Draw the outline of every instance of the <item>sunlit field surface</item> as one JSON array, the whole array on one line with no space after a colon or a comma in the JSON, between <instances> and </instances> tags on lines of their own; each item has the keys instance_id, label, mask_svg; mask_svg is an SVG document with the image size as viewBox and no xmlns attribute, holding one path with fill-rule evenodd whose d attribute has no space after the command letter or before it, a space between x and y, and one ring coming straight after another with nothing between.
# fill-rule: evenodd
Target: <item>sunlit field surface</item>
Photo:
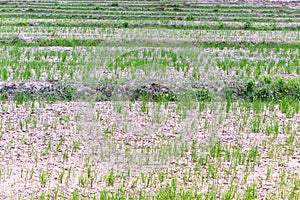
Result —
<instances>
[{"instance_id":1,"label":"sunlit field surface","mask_svg":"<svg viewBox=\"0 0 300 200\"><path fill-rule=\"evenodd\" d=\"M300 1L280 1L258 0L223 2L216 1L148 0L141 1L79 0L51 0L39 1L15 0L0 2L0 199L69 199L73 200L86 199L96 200L117 199L163 199L224 199L300 199Z\"/></svg>"}]
</instances>

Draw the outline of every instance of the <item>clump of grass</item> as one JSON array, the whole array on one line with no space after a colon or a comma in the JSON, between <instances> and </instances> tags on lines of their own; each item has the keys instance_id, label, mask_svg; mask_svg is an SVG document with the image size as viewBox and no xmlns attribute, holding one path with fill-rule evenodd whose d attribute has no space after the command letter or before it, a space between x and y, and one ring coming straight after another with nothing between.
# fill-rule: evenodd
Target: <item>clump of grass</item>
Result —
<instances>
[{"instance_id":1,"label":"clump of grass","mask_svg":"<svg viewBox=\"0 0 300 200\"><path fill-rule=\"evenodd\" d=\"M241 98L251 100L251 101L256 100L264 100L268 101L273 100L280 100L287 97L293 99L300 100L300 79L298 78L285 79L280 77L272 79L268 77L264 77L263 79L259 81L251 79L238 85L234 88L228 88L226 92L229 97L236 98Z\"/></svg>"}]
</instances>

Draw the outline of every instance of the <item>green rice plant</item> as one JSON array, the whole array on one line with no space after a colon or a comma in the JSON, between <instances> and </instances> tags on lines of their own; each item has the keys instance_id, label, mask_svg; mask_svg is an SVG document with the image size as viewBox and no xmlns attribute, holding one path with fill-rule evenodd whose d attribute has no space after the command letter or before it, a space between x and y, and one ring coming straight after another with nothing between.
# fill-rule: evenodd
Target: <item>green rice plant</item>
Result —
<instances>
[{"instance_id":1,"label":"green rice plant","mask_svg":"<svg viewBox=\"0 0 300 200\"><path fill-rule=\"evenodd\" d=\"M248 156L247 161L250 162L257 162L257 161L259 157L258 146L251 148L248 153Z\"/></svg>"},{"instance_id":2,"label":"green rice plant","mask_svg":"<svg viewBox=\"0 0 300 200\"><path fill-rule=\"evenodd\" d=\"M257 192L256 185L251 185L253 186L247 186L247 188L244 195L244 199L247 200L253 200L257 198Z\"/></svg>"},{"instance_id":3,"label":"green rice plant","mask_svg":"<svg viewBox=\"0 0 300 200\"><path fill-rule=\"evenodd\" d=\"M217 167L216 167L212 165L208 165L207 175L207 179L208 178L216 179L217 177L218 171Z\"/></svg>"},{"instance_id":4,"label":"green rice plant","mask_svg":"<svg viewBox=\"0 0 300 200\"><path fill-rule=\"evenodd\" d=\"M3 81L7 81L9 77L9 74L7 68L3 67L2 66L1 73L1 77Z\"/></svg>"},{"instance_id":5,"label":"green rice plant","mask_svg":"<svg viewBox=\"0 0 300 200\"><path fill-rule=\"evenodd\" d=\"M84 188L87 187L87 181L88 181L86 177L82 175L80 175L78 179L78 182L79 186Z\"/></svg>"},{"instance_id":6,"label":"green rice plant","mask_svg":"<svg viewBox=\"0 0 300 200\"><path fill-rule=\"evenodd\" d=\"M59 173L58 178L58 183L61 184L62 184L65 171L63 169L61 173Z\"/></svg>"},{"instance_id":7,"label":"green rice plant","mask_svg":"<svg viewBox=\"0 0 300 200\"><path fill-rule=\"evenodd\" d=\"M72 200L79 200L80 198L80 197L76 189L75 189L72 194L71 199Z\"/></svg>"},{"instance_id":8,"label":"green rice plant","mask_svg":"<svg viewBox=\"0 0 300 200\"><path fill-rule=\"evenodd\" d=\"M114 186L115 178L115 176L112 170L109 172L108 178L107 176L106 182L107 186Z\"/></svg>"},{"instance_id":9,"label":"green rice plant","mask_svg":"<svg viewBox=\"0 0 300 200\"><path fill-rule=\"evenodd\" d=\"M37 167L38 162L39 158L37 152L34 157L35 163L35 167Z\"/></svg>"},{"instance_id":10,"label":"green rice plant","mask_svg":"<svg viewBox=\"0 0 300 200\"><path fill-rule=\"evenodd\" d=\"M295 138L296 134L297 133L293 132L289 134L286 139L286 143L289 145L293 145L295 141Z\"/></svg>"},{"instance_id":11,"label":"green rice plant","mask_svg":"<svg viewBox=\"0 0 300 200\"><path fill-rule=\"evenodd\" d=\"M295 178L297 179L293 180L293 186L291 191L290 192L288 199L297 199L299 194L299 191L300 183L299 179Z\"/></svg>"},{"instance_id":12,"label":"green rice plant","mask_svg":"<svg viewBox=\"0 0 300 200\"><path fill-rule=\"evenodd\" d=\"M60 137L58 144L56 146L56 152L60 152L61 151L61 147L64 141L64 138L62 137Z\"/></svg>"},{"instance_id":13,"label":"green rice plant","mask_svg":"<svg viewBox=\"0 0 300 200\"><path fill-rule=\"evenodd\" d=\"M263 102L259 101L254 101L253 104L253 109L256 115L257 114L261 114L264 110L264 106L265 104Z\"/></svg>"},{"instance_id":14,"label":"green rice plant","mask_svg":"<svg viewBox=\"0 0 300 200\"><path fill-rule=\"evenodd\" d=\"M234 196L233 191L230 190L228 191L223 195L222 200L228 200L233 199Z\"/></svg>"},{"instance_id":15,"label":"green rice plant","mask_svg":"<svg viewBox=\"0 0 300 200\"><path fill-rule=\"evenodd\" d=\"M163 183L165 179L165 172L160 172L158 175L158 179L160 183Z\"/></svg>"},{"instance_id":16,"label":"green rice plant","mask_svg":"<svg viewBox=\"0 0 300 200\"><path fill-rule=\"evenodd\" d=\"M268 166L266 174L266 178L268 181L271 177L273 169L271 166Z\"/></svg>"},{"instance_id":17,"label":"green rice plant","mask_svg":"<svg viewBox=\"0 0 300 200\"><path fill-rule=\"evenodd\" d=\"M282 113L286 114L286 117L291 118L297 113L299 112L299 102L298 100L294 100L286 98L283 98L279 105L279 107L282 112Z\"/></svg>"},{"instance_id":18,"label":"green rice plant","mask_svg":"<svg viewBox=\"0 0 300 200\"><path fill-rule=\"evenodd\" d=\"M239 165L243 165L245 161L246 157L246 156L241 150L238 146L235 146L233 149L232 154L232 158L234 158L235 163Z\"/></svg>"},{"instance_id":19,"label":"green rice plant","mask_svg":"<svg viewBox=\"0 0 300 200\"><path fill-rule=\"evenodd\" d=\"M28 65L27 65L22 74L22 79L27 80L29 80L31 77L32 76L31 71L31 67Z\"/></svg>"},{"instance_id":20,"label":"green rice plant","mask_svg":"<svg viewBox=\"0 0 300 200\"><path fill-rule=\"evenodd\" d=\"M161 103L155 103L154 106L155 104L155 109L153 113L152 120L154 123L162 123L163 119L163 117L161 111Z\"/></svg>"},{"instance_id":21,"label":"green rice plant","mask_svg":"<svg viewBox=\"0 0 300 200\"><path fill-rule=\"evenodd\" d=\"M280 175L280 184L281 186L285 186L287 183L286 171L285 170L281 170Z\"/></svg>"},{"instance_id":22,"label":"green rice plant","mask_svg":"<svg viewBox=\"0 0 300 200\"><path fill-rule=\"evenodd\" d=\"M227 99L226 108L226 113L228 114L230 110L231 106L231 102L232 102L231 98L229 98Z\"/></svg>"},{"instance_id":23,"label":"green rice plant","mask_svg":"<svg viewBox=\"0 0 300 200\"><path fill-rule=\"evenodd\" d=\"M222 155L223 149L220 141L219 141L211 147L210 148L210 155L212 158L216 158L220 159Z\"/></svg>"},{"instance_id":24,"label":"green rice plant","mask_svg":"<svg viewBox=\"0 0 300 200\"><path fill-rule=\"evenodd\" d=\"M72 143L74 153L75 152L77 152L80 146L80 141L73 141Z\"/></svg>"},{"instance_id":25,"label":"green rice plant","mask_svg":"<svg viewBox=\"0 0 300 200\"><path fill-rule=\"evenodd\" d=\"M225 156L224 154L225 158L225 159L228 163L231 159L231 155L230 148L226 148L224 152Z\"/></svg>"},{"instance_id":26,"label":"green rice plant","mask_svg":"<svg viewBox=\"0 0 300 200\"><path fill-rule=\"evenodd\" d=\"M183 157L184 157L185 154L188 150L188 146L186 142L185 143L184 139L182 135L180 135L180 156Z\"/></svg>"},{"instance_id":27,"label":"green rice plant","mask_svg":"<svg viewBox=\"0 0 300 200\"><path fill-rule=\"evenodd\" d=\"M196 146L197 142L198 141L194 140L192 142L191 151L192 149L191 157L193 162L196 162L198 160L197 157L197 151Z\"/></svg>"},{"instance_id":28,"label":"green rice plant","mask_svg":"<svg viewBox=\"0 0 300 200\"><path fill-rule=\"evenodd\" d=\"M280 103L280 109L282 112L287 114L288 113L290 109L288 108L290 107L289 100L286 98L284 98Z\"/></svg>"},{"instance_id":29,"label":"green rice plant","mask_svg":"<svg viewBox=\"0 0 300 200\"><path fill-rule=\"evenodd\" d=\"M200 109L198 109L200 113L204 111L206 107L206 103L204 102L198 102L198 108Z\"/></svg>"},{"instance_id":30,"label":"green rice plant","mask_svg":"<svg viewBox=\"0 0 300 200\"><path fill-rule=\"evenodd\" d=\"M110 127L108 127L104 129L103 133L105 138L108 138L115 134L116 130L116 126L114 124Z\"/></svg>"},{"instance_id":31,"label":"green rice plant","mask_svg":"<svg viewBox=\"0 0 300 200\"><path fill-rule=\"evenodd\" d=\"M279 124L277 120L276 119L274 123L273 121L273 125L267 126L267 135L269 135L273 134L273 137L276 138L278 137L279 133Z\"/></svg>"},{"instance_id":32,"label":"green rice plant","mask_svg":"<svg viewBox=\"0 0 300 200\"><path fill-rule=\"evenodd\" d=\"M149 111L149 106L148 106L150 99L149 95L144 95L146 96L142 96L141 108L140 106L140 108L143 113L148 113Z\"/></svg>"},{"instance_id":33,"label":"green rice plant","mask_svg":"<svg viewBox=\"0 0 300 200\"><path fill-rule=\"evenodd\" d=\"M14 101L15 100L17 104L23 104L25 102L31 101L33 100L33 96L28 92L17 92L14 97Z\"/></svg>"},{"instance_id":34,"label":"green rice plant","mask_svg":"<svg viewBox=\"0 0 300 200\"><path fill-rule=\"evenodd\" d=\"M67 53L66 51L62 53L61 56L59 56L57 57L61 58L61 62L65 62L68 56L68 51Z\"/></svg>"},{"instance_id":35,"label":"green rice plant","mask_svg":"<svg viewBox=\"0 0 300 200\"><path fill-rule=\"evenodd\" d=\"M46 200L46 195L43 191L39 197L39 200Z\"/></svg>"},{"instance_id":36,"label":"green rice plant","mask_svg":"<svg viewBox=\"0 0 300 200\"><path fill-rule=\"evenodd\" d=\"M63 154L63 161L68 161L69 157L69 155L68 150L65 150Z\"/></svg>"},{"instance_id":37,"label":"green rice plant","mask_svg":"<svg viewBox=\"0 0 300 200\"><path fill-rule=\"evenodd\" d=\"M44 171L40 171L39 174L39 179L41 186L41 187L45 187L48 180L48 169Z\"/></svg>"},{"instance_id":38,"label":"green rice plant","mask_svg":"<svg viewBox=\"0 0 300 200\"><path fill-rule=\"evenodd\" d=\"M0 100L4 102L4 101L8 100L8 93L4 91L4 93L3 91L0 95Z\"/></svg>"},{"instance_id":39,"label":"green rice plant","mask_svg":"<svg viewBox=\"0 0 300 200\"><path fill-rule=\"evenodd\" d=\"M91 166L88 166L87 172L87 176L89 180L90 184L91 189L93 186L93 182L94 184L95 178L93 176Z\"/></svg>"},{"instance_id":40,"label":"green rice plant","mask_svg":"<svg viewBox=\"0 0 300 200\"><path fill-rule=\"evenodd\" d=\"M217 198L217 192L215 187L213 187L209 189L205 195L205 199L207 199L216 200Z\"/></svg>"},{"instance_id":41,"label":"green rice plant","mask_svg":"<svg viewBox=\"0 0 300 200\"><path fill-rule=\"evenodd\" d=\"M251 131L255 133L259 133L261 129L261 116L257 115L259 116L255 116L253 120L252 119L250 123L251 127Z\"/></svg>"}]
</instances>

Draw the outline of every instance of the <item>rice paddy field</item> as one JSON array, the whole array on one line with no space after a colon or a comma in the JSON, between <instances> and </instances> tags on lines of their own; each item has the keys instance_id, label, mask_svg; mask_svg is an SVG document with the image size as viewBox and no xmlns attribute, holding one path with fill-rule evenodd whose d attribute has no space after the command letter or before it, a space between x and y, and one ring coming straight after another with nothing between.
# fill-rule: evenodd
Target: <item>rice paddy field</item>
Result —
<instances>
[{"instance_id":1,"label":"rice paddy field","mask_svg":"<svg viewBox=\"0 0 300 200\"><path fill-rule=\"evenodd\" d=\"M237 0L233 1L199 0L131 0L60 0L0 0L0 199L53 199L90 200L123 199L156 200L179 199L220 199L224 200L235 199L283 199L296 200L300 198L300 2L296 0Z\"/></svg>"}]
</instances>

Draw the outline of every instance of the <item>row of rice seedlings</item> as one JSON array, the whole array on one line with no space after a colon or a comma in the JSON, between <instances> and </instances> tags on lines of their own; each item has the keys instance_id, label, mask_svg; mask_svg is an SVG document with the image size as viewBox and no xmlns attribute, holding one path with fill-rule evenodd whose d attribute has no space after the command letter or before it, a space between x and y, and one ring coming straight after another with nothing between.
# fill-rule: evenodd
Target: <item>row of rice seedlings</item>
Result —
<instances>
[{"instance_id":1,"label":"row of rice seedlings","mask_svg":"<svg viewBox=\"0 0 300 200\"><path fill-rule=\"evenodd\" d=\"M125 69L129 69L132 75L134 75L140 67L146 75L146 76L150 76L151 72L155 72L160 71L158 72L166 73L167 68L172 67L178 72L182 71L186 77L186 73L189 69L191 64L185 59L173 52L169 51L161 50L157 50L143 49L140 51L134 51L128 52L122 55L115 59L115 61L109 64L108 68L113 71L118 78L120 72L121 74Z\"/></svg>"},{"instance_id":2,"label":"row of rice seedlings","mask_svg":"<svg viewBox=\"0 0 300 200\"><path fill-rule=\"evenodd\" d=\"M235 59L243 64L250 62L259 61L263 58L267 59L268 60L274 60L278 62L278 60L289 60L296 61L299 56L299 52L298 48L294 48L291 46L284 46L286 45L269 47L265 46L261 46L259 45L254 48L250 46L245 47L241 46L227 47L222 47L222 45L218 45L216 48L211 50L211 52L207 52L205 53L210 53L219 59L219 61L223 61L228 59Z\"/></svg>"},{"instance_id":3,"label":"row of rice seedlings","mask_svg":"<svg viewBox=\"0 0 300 200\"><path fill-rule=\"evenodd\" d=\"M77 70L77 63L75 67L73 62L67 64L61 63L57 63L55 64L47 62L15 62L11 65L10 61L6 62L8 63L1 62L5 65L1 68L1 79L5 81L10 80L60 80L71 79L71 80L75 78L74 75Z\"/></svg>"},{"instance_id":4,"label":"row of rice seedlings","mask_svg":"<svg viewBox=\"0 0 300 200\"><path fill-rule=\"evenodd\" d=\"M192 14L194 20L194 18L207 16L209 14L213 17L225 17L221 20L225 20L229 17L243 18L248 17L252 17L251 21L258 21L258 17L273 18L274 22L277 19L287 20L295 16L296 12L282 12L275 16L275 12L243 12L243 10L237 10L233 13L232 10L217 9L211 10L196 9L190 8L187 10L176 8L178 9L168 9L164 8L156 9L151 9L151 6L147 9L139 10L134 9L134 7L124 10L118 9L110 10L109 8L103 9L97 9L98 7L94 7L88 11L85 6L84 9L80 8L73 7L70 9L56 9L58 7L53 7L54 9L50 9L55 13L68 14L68 13L83 14L94 14L111 15L113 14L117 16L121 14L125 16L135 14L137 15L150 14L156 15L158 13L162 16L166 17L170 16L185 17ZM27 9L27 13L33 13L38 12L43 13L51 10L48 8L43 8L31 7L31 10ZM7 8L7 7L3 9L3 12L18 12L23 8ZM290 21L296 21L295 19Z\"/></svg>"},{"instance_id":5,"label":"row of rice seedlings","mask_svg":"<svg viewBox=\"0 0 300 200\"><path fill-rule=\"evenodd\" d=\"M14 1L9 4L5 4L5 3L0 6L3 8L26 8L30 7L53 8L67 10L77 9L88 10L122 10L122 7L129 6L126 10L145 10L145 6L149 10L162 10L170 11L174 10L179 11L186 11L186 10L206 12L223 12L225 13L230 12L234 12L251 13L249 12L258 13L278 13L279 8L273 7L259 7L254 5L232 4L223 4L215 3L211 4L195 2L190 2L187 5L186 2L180 2L178 1L174 3L170 2L153 2L149 3L145 2L119 1L120 4L116 3L110 3L96 2L88 3L83 1L79 2L60 2L62 3L54 2L30 2L27 4L22 4L17 1ZM279 14L278 16L297 12L297 10L283 7L280 7L280 11L286 11ZM160 8L164 5L164 9Z\"/></svg>"},{"instance_id":6,"label":"row of rice seedlings","mask_svg":"<svg viewBox=\"0 0 300 200\"><path fill-rule=\"evenodd\" d=\"M15 46L16 47L11 48L7 46L3 46L2 52L3 56L8 56L14 59L22 61L57 61L64 62L71 61L81 63L85 61L83 53L85 52L84 49L78 48L65 47L57 48L46 47L44 48L27 48Z\"/></svg>"},{"instance_id":7,"label":"row of rice seedlings","mask_svg":"<svg viewBox=\"0 0 300 200\"><path fill-rule=\"evenodd\" d=\"M4 57L8 57L3 55L1 63L1 79L5 81L8 80L46 80L44 79L50 80L57 79L61 80L68 79L75 79L81 76L80 74L82 70L89 71L89 68L85 66L83 69L84 62L84 58L78 56L81 55L72 50L72 52L66 51L61 52L59 51L26 51L22 53L23 49L15 48L10 50L6 54L8 55L9 59L5 58Z\"/></svg>"},{"instance_id":8,"label":"row of rice seedlings","mask_svg":"<svg viewBox=\"0 0 300 200\"><path fill-rule=\"evenodd\" d=\"M227 76L233 74L240 77L255 77L256 79L263 75L267 75L266 74L270 75L291 74L300 74L300 70L299 61L298 59L291 60L285 61L287 60L279 60L277 61L273 59L271 60L266 60L248 61L247 59L243 59L239 61L234 61L227 59L222 60L224 61L218 60L216 62L217 66L226 72Z\"/></svg>"},{"instance_id":9,"label":"row of rice seedlings","mask_svg":"<svg viewBox=\"0 0 300 200\"><path fill-rule=\"evenodd\" d=\"M135 1L121 0L120 5L131 5L137 7L139 6L142 7L146 5L159 6L159 5L176 6L181 5L184 7L188 7L192 6L193 7L197 6L205 8L209 8L213 9L212 5L217 5L217 7L227 6L231 5L230 6L231 9L252 8L255 10L274 10L278 9L276 6L272 7L268 7L260 5L246 4L240 4L222 3L222 4L215 2L208 3L206 2L190 1L192 2L187 3L184 1L169 2L159 1L152 3L154 2ZM65 1L60 3L56 2L46 1L48 2L32 2L35 3L45 5L63 5L67 6L71 4L75 6L91 6L95 4L99 4L99 5L115 7L119 6L119 4L118 4L114 2L100 2L95 0L90 2L90 1L83 0L77 1L78 0L74 1L70 0L72 1ZM19 0L18 2L18 0L11 3L15 4L13 3L19 4L24 1ZM277 5L279 4L274 4Z\"/></svg>"},{"instance_id":10,"label":"row of rice seedlings","mask_svg":"<svg viewBox=\"0 0 300 200\"><path fill-rule=\"evenodd\" d=\"M213 10L204 10L200 9L192 10L194 9L176 11L178 10L174 9L168 10L167 9L161 10L127 10L112 10L104 9L106 10L95 9L91 10L81 9L77 9L76 7L72 7L72 9L56 9L58 7L52 7L55 9L48 8L41 8L34 6L26 10L27 14L35 13L39 13L43 14L51 12L51 13L70 14L87 14L92 15L97 14L101 14L101 16L121 16L119 15L126 16L130 16L135 13L138 16L144 16L145 14L152 15L158 15L161 17L166 17L176 16L178 20L180 17L184 19L187 16L191 15L193 19L186 19L191 20L196 19L199 17L204 17L209 15L213 18L217 17L221 18L226 21L229 17L242 18L247 18L251 17L253 21L259 21L258 18L272 18L272 20L277 19L287 20L292 21L296 21L292 19L294 18L296 13L293 12L287 13L282 12L277 15L273 12L273 13L266 12L266 13L262 12L256 13L258 12L236 12L232 13L229 9L227 12L221 12L217 9ZM10 12L14 13L19 12L25 10L22 8L6 8L1 9L5 13L10 13ZM222 9L219 10L222 11Z\"/></svg>"},{"instance_id":11,"label":"row of rice seedlings","mask_svg":"<svg viewBox=\"0 0 300 200\"><path fill-rule=\"evenodd\" d=\"M257 47L255 51L253 48L241 49L239 50L235 48L224 49L221 51L217 51L211 54L213 55L208 54L210 56L214 55L214 56L218 58L214 60L210 65L216 66L223 71L228 75L243 77L253 77L258 78L263 75L270 74L268 75L291 74L299 74L298 57L299 51L288 47L276 48L271 48ZM265 58L265 60L261 60L261 56ZM235 61L231 61L234 57Z\"/></svg>"},{"instance_id":12,"label":"row of rice seedlings","mask_svg":"<svg viewBox=\"0 0 300 200\"><path fill-rule=\"evenodd\" d=\"M76 51L37 51L39 52L27 51L21 53L22 48L16 48L6 51L4 47L2 57L10 56L10 60L2 59L2 80L10 79L9 74L13 75L14 80L30 79L35 74L37 79L40 79L43 69L51 76L57 71L61 71L59 77L63 78L65 73L68 73L71 78L74 77L74 73L79 70L84 74L88 75L91 70L95 71L99 70L99 66L108 66L109 70L120 68L123 70L126 68L130 68L132 72L144 66L142 69L148 74L159 69L164 71L168 68L173 67L178 70L182 68L185 77L188 73L189 69L192 65L193 70L189 76L197 77L204 76L202 72L203 69L208 72L212 69L211 65L215 65L208 48L206 53L195 53L189 54L190 51L201 51L206 50L201 48L197 49L182 48L174 51L179 53L171 52L174 50L151 50L148 48L144 48L145 52L152 52L158 56L155 60L145 54L140 54L139 50L127 52L115 59L119 53L112 48L111 49L87 49L88 56L83 57L81 53ZM248 55L240 55L247 57L235 62L229 60L231 56L224 59L217 59L216 64L230 74L233 72L238 76L255 77L257 78L267 73L271 74L295 74L299 73L298 61L295 56L299 52L295 51L290 55L290 50L285 48L280 54L280 58L289 59L289 61L273 59L271 57L269 61L251 61L249 65ZM77 69L78 65L82 65L87 62L91 64L85 64L85 69ZM222 50L222 54L233 51L234 49ZM147 63L138 61L144 58L149 58ZM269 50L265 53L265 49L260 49L267 55L273 51ZM220 53L211 53L214 55L221 56ZM25 64L25 69L21 69ZM125 52L122 49L120 53ZM10 73L11 70L16 73ZM80 76L78 71L76 74ZM95 75L98 73L91 73Z\"/></svg>"},{"instance_id":13,"label":"row of rice seedlings","mask_svg":"<svg viewBox=\"0 0 300 200\"><path fill-rule=\"evenodd\" d=\"M101 66L108 66L109 70L114 70L116 77L121 77L122 71L129 69L134 76L135 69L142 69L146 74L144 75L148 76L159 69L159 74L164 74L168 68L173 67L177 70L181 68L184 76L199 79L201 76L202 78L211 73L201 73L204 71L209 72L213 70L213 66L217 65L230 74L233 72L238 76L253 77L258 78L267 73L271 75L286 74L298 74L300 69L297 65L298 63L297 56L297 50L292 51L288 48L279 49L275 49L279 57L277 58L270 57L269 61L256 60L258 61L248 61L250 55L254 57L262 53L263 53L265 57L274 53L274 49L258 48L259 52L253 53L257 51L250 49L245 53L236 49L226 49L222 50L216 49L212 50L203 48L181 48L177 50L169 49L162 56L158 56L159 52L164 52L164 49L154 49L144 48L139 50L128 51L122 55L119 56L115 51L111 56L109 52L102 53L101 55L105 55L106 63L102 57L102 56L98 58L101 63L98 64ZM141 51L148 51L157 54L158 58L147 57L145 53L142 54ZM231 61L231 57L236 55L236 52L242 58L238 61ZM232 51L236 51L235 55L226 56L227 52L230 55ZM212 57L213 55L221 58L216 60ZM194 70L188 72L191 66ZM100 54L93 51L93 55ZM177 67L178 63L184 67ZM168 59L172 60L171 64ZM290 61L285 61L286 58ZM121 71L117 70L119 67ZM121 53L125 50L121 50ZM215 53L212 51L218 51ZM97 56L91 56L95 58ZM285 60L278 60L279 59L284 59ZM124 75L128 77L128 74ZM227 58L222 58L224 56Z\"/></svg>"},{"instance_id":14,"label":"row of rice seedlings","mask_svg":"<svg viewBox=\"0 0 300 200\"><path fill-rule=\"evenodd\" d=\"M164 47L165 50L171 51L175 51L176 53L180 53L180 55L184 54L189 60L192 54L195 59L200 56L198 55L205 54L210 55L211 53L214 57L218 57L222 60L228 58L228 59L234 56L235 58L238 57L238 60L245 59L250 59L251 61L259 59L263 56L269 59L273 59L278 60L276 59L282 58L294 60L298 57L299 52L298 49L291 46L281 45L283 46L276 46L273 48L262 46L253 47L249 46L244 48L239 46L235 47L228 48L221 45L217 46L212 48L213 47L199 47L181 46L180 48L176 48ZM111 50L106 50L112 53L115 52L120 51L120 53L128 52L136 49L128 46L120 47L115 47L107 47ZM102 51L107 49L104 47L99 47L101 48L94 47L92 51L94 53L99 53L93 51ZM17 51L15 51L16 55L20 56L24 54ZM2 54L6 54L5 51L1 51ZM4 46L4 50L8 47ZM200 51L197 53L193 52L195 51ZM74 56L74 52L72 52L72 56ZM99 54L98 57L102 55L103 54ZM80 55L81 58L84 55ZM88 52L88 54L92 52ZM84 52L77 52L82 53ZM18 49L18 47L15 48ZM105 56L102 57L105 58Z\"/></svg>"},{"instance_id":15,"label":"row of rice seedlings","mask_svg":"<svg viewBox=\"0 0 300 200\"><path fill-rule=\"evenodd\" d=\"M139 29L113 28L89 28L89 33L83 33L83 30L87 27L14 27L10 28L4 26L1 30L3 35L25 37L32 37L34 32L35 38L43 38L46 36L53 36L65 38L65 37L84 38L100 38L106 41L135 40L145 40L147 41L155 38L156 40L161 39L188 41L193 41L197 43L208 42L223 42L227 41L263 43L270 42L287 44L292 43L298 43L299 33L298 31L265 31L243 30L187 30L165 29L161 29L155 30L147 28Z\"/></svg>"}]
</instances>

